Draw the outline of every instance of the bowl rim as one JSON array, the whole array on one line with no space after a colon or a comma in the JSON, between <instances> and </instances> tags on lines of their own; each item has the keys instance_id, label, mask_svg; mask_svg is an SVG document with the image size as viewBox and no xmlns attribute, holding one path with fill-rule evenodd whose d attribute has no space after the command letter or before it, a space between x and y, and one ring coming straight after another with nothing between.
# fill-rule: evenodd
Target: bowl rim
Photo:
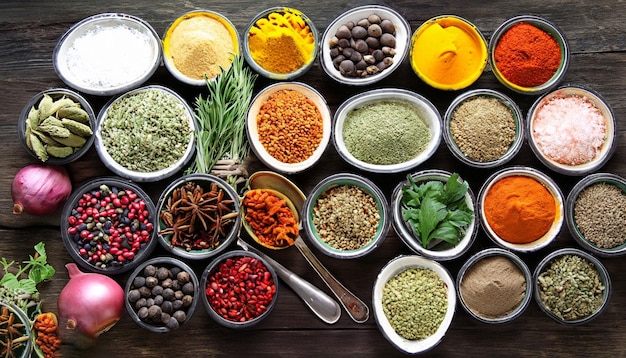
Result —
<instances>
[{"instance_id":1,"label":"bowl rim","mask_svg":"<svg viewBox=\"0 0 626 358\"><path fill-rule=\"evenodd\" d=\"M34 330L30 327L29 327L32 323L27 313L15 304L8 301L0 300L0 307L6 307L16 315L18 320L22 322L26 327L24 327L24 336L28 337L23 348L23 350L20 355L15 357L24 358L31 357L31 353L33 352L34 348L34 342L36 338L34 335Z\"/></svg>"}]
</instances>

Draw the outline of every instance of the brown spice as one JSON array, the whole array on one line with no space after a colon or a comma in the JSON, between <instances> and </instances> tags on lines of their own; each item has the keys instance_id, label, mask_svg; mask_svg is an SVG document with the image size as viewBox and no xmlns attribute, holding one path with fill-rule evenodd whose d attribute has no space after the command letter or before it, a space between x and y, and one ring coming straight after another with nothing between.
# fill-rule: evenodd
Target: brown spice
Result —
<instances>
[{"instance_id":1,"label":"brown spice","mask_svg":"<svg viewBox=\"0 0 626 358\"><path fill-rule=\"evenodd\" d=\"M588 187L581 192L575 202L574 211L574 217L576 225L585 238L599 248L613 248L622 245L626 242L626 227L623 222L626 222L626 194L620 188L615 185L601 182Z\"/></svg>"}]
</instances>

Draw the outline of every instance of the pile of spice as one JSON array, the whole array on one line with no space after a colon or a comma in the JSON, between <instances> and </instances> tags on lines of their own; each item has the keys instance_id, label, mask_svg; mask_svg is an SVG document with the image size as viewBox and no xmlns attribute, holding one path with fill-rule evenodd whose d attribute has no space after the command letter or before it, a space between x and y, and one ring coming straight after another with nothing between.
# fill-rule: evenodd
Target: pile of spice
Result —
<instances>
[{"instance_id":1,"label":"pile of spice","mask_svg":"<svg viewBox=\"0 0 626 358\"><path fill-rule=\"evenodd\" d=\"M539 86L549 81L559 68L562 58L561 49L555 38L543 30L529 23L523 22L514 25L504 32L495 47L494 53L495 65L504 78L513 84L523 87L534 87Z\"/></svg>"},{"instance_id":2,"label":"pile of spice","mask_svg":"<svg viewBox=\"0 0 626 358\"><path fill-rule=\"evenodd\" d=\"M186 152L193 135L190 115L181 100L169 92L156 88L149 88L144 90L120 97L111 104L100 124L102 142L107 152L115 162L131 171L142 172L152 172L164 169L169 167L181 159Z\"/></svg>"},{"instance_id":3,"label":"pile of spice","mask_svg":"<svg viewBox=\"0 0 626 358\"><path fill-rule=\"evenodd\" d=\"M375 237L381 217L378 208L376 201L372 195L364 189L354 185L338 185L327 190L319 196L313 209L313 223L320 239L331 247L341 250L356 250L366 245Z\"/></svg>"},{"instance_id":4,"label":"pile of spice","mask_svg":"<svg viewBox=\"0 0 626 358\"><path fill-rule=\"evenodd\" d=\"M546 309L561 319L568 321L583 319L595 313L603 303L605 287L602 282L598 271L594 264L585 258L578 255L567 254L557 258L550 262L547 268L538 275L538 288L540 297Z\"/></svg>"},{"instance_id":5,"label":"pile of spice","mask_svg":"<svg viewBox=\"0 0 626 358\"><path fill-rule=\"evenodd\" d=\"M2 357L14 357L21 356L26 349L29 338L28 331L30 328L30 322L23 322L20 316L19 316L7 306L2 305L0 312L0 353Z\"/></svg>"},{"instance_id":6,"label":"pile of spice","mask_svg":"<svg viewBox=\"0 0 626 358\"><path fill-rule=\"evenodd\" d=\"M540 104L535 113L531 130L531 134L537 147L541 153L549 159L561 164L574 166L590 162L597 157L605 143L607 132L607 124L606 119L601 112L590 99L584 96L572 95L573 96L553 97Z\"/></svg>"},{"instance_id":7,"label":"pile of spice","mask_svg":"<svg viewBox=\"0 0 626 358\"><path fill-rule=\"evenodd\" d=\"M302 93L296 90L280 90L271 94L260 107L256 116L258 136L259 141L271 157L283 163L300 163L311 157L322 141L324 127L321 113L315 102Z\"/></svg>"},{"instance_id":8,"label":"pile of spice","mask_svg":"<svg viewBox=\"0 0 626 358\"><path fill-rule=\"evenodd\" d=\"M314 34L307 23L307 18L299 10L287 8L275 11L260 19L248 30L248 48L252 59L261 67L269 72L279 74L288 74L296 71L313 61L315 53L315 39Z\"/></svg>"},{"instance_id":9,"label":"pile of spice","mask_svg":"<svg viewBox=\"0 0 626 358\"><path fill-rule=\"evenodd\" d=\"M576 226L580 231L586 240L600 248L610 249L623 245L626 241L626 224L626 194L622 188L608 182L600 182L591 185L580 192L575 201L574 208L574 219Z\"/></svg>"},{"instance_id":10,"label":"pile of spice","mask_svg":"<svg viewBox=\"0 0 626 358\"><path fill-rule=\"evenodd\" d=\"M441 325L448 309L448 295L446 283L432 270L423 268L410 268L389 279L383 287L382 300L383 311L391 326L397 334L408 340L421 340L433 335Z\"/></svg>"},{"instance_id":11,"label":"pile of spice","mask_svg":"<svg viewBox=\"0 0 626 358\"><path fill-rule=\"evenodd\" d=\"M280 197L272 190L258 189L248 190L244 196L243 203L246 221L252 229L257 241L267 246L275 248L283 248L293 245L298 235L298 222L296 216L285 200Z\"/></svg>"},{"instance_id":12,"label":"pile of spice","mask_svg":"<svg viewBox=\"0 0 626 358\"><path fill-rule=\"evenodd\" d=\"M512 175L500 179L493 184L486 193L484 201L484 214L491 229L503 240L515 244L524 244L532 242L541 238L550 230L557 214L556 210L557 204L555 198L547 188L535 178L523 175Z\"/></svg>"},{"instance_id":13,"label":"pile of spice","mask_svg":"<svg viewBox=\"0 0 626 358\"><path fill-rule=\"evenodd\" d=\"M509 258L499 255L482 258L472 265L465 273L460 285L461 296L466 305L474 314L487 319L495 319L503 317L509 314L519 307L526 294L526 279L519 267Z\"/></svg>"},{"instance_id":14,"label":"pile of spice","mask_svg":"<svg viewBox=\"0 0 626 358\"><path fill-rule=\"evenodd\" d=\"M402 163L410 160L416 157L425 150L431 140L431 134L419 109L409 102L401 100L379 100L364 105L351 111L347 114L343 124L342 137L347 149L356 159L370 164L387 165Z\"/></svg>"},{"instance_id":15,"label":"pile of spice","mask_svg":"<svg viewBox=\"0 0 626 358\"><path fill-rule=\"evenodd\" d=\"M494 161L505 155L515 140L517 126L513 114L509 107L495 97L478 96L466 99L454 110L450 123L450 131L455 143L463 154L473 161L484 162Z\"/></svg>"}]
</instances>

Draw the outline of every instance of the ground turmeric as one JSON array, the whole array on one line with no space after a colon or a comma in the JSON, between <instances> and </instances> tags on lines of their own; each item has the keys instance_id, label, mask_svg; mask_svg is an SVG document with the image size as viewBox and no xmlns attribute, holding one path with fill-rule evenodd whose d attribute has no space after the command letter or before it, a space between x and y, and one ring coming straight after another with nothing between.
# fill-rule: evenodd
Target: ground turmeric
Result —
<instances>
[{"instance_id":1,"label":"ground turmeric","mask_svg":"<svg viewBox=\"0 0 626 358\"><path fill-rule=\"evenodd\" d=\"M245 213L245 219L252 229L259 242L268 246L276 248L280 248L293 245L295 239L298 235L298 223L295 214L287 204L286 200L280 198L277 194L270 190L260 189L248 190L243 198L243 202Z\"/></svg>"}]
</instances>

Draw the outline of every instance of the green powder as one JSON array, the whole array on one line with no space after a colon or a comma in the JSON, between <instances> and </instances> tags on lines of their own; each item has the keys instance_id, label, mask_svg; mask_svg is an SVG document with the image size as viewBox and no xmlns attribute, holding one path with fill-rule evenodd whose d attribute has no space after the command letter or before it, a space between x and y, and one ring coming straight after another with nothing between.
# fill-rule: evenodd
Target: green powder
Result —
<instances>
[{"instance_id":1,"label":"green powder","mask_svg":"<svg viewBox=\"0 0 626 358\"><path fill-rule=\"evenodd\" d=\"M357 159L370 164L385 165L402 163L411 160L424 151L430 141L431 135L429 130L421 116L420 110L409 102L398 100L383 100L367 104L348 113L343 126L343 139L348 151Z\"/></svg>"}]
</instances>

